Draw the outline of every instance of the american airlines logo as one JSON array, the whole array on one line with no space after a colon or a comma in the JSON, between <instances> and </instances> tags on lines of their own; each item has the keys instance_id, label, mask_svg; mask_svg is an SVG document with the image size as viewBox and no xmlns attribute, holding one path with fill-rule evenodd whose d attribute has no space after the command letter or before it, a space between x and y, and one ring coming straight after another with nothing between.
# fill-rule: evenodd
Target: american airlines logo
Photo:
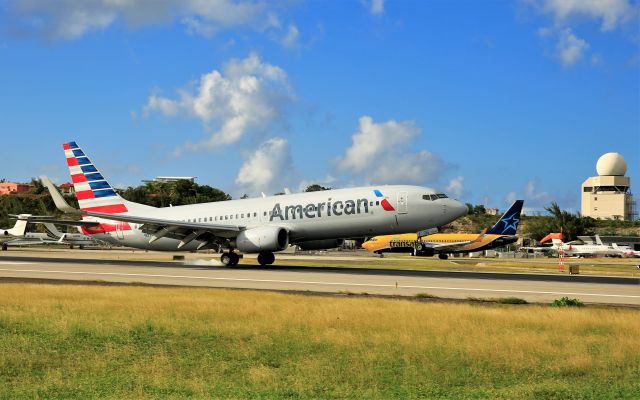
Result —
<instances>
[{"instance_id":1,"label":"american airlines logo","mask_svg":"<svg viewBox=\"0 0 640 400\"><path fill-rule=\"evenodd\" d=\"M360 214L369 212L369 200L365 198L355 200L335 201L329 200L325 202L291 205L283 206L279 203L275 204L270 214L270 222L277 218L282 221L291 219L318 218L323 216L336 216ZM380 203L385 211L396 211L385 197ZM374 190L374 194L379 198L384 196L379 190Z\"/></svg>"},{"instance_id":2,"label":"american airlines logo","mask_svg":"<svg viewBox=\"0 0 640 400\"><path fill-rule=\"evenodd\" d=\"M305 205L288 205L283 207L277 202L271 211L270 222L277 218L283 220L323 217L323 215L330 216L334 216L351 215L363 213L368 213L369 207L369 200L364 198L356 200L337 201L333 202L330 200L326 202L313 203L309 203Z\"/></svg>"}]
</instances>

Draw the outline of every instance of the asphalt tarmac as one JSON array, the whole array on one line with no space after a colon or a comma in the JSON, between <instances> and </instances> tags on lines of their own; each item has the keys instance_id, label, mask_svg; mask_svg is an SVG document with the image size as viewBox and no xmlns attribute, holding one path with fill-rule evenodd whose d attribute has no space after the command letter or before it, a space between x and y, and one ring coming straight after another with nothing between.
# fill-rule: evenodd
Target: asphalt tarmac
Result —
<instances>
[{"instance_id":1,"label":"asphalt tarmac","mask_svg":"<svg viewBox=\"0 0 640 400\"><path fill-rule=\"evenodd\" d=\"M327 267L285 266L281 267L275 266L265 267L249 265L230 268L222 266L218 261L190 260L183 262L157 261L138 259L120 254L116 257L109 253L94 253L78 258L73 255L39 253L15 254L9 253L0 254L0 282L13 280L92 281L199 287L237 288L305 292L345 293L408 296L423 294L454 299L516 297L532 302L548 302L564 296L579 299L586 303L640 305L640 278L593 276L495 273L354 268L332 267L327 259Z\"/></svg>"}]
</instances>

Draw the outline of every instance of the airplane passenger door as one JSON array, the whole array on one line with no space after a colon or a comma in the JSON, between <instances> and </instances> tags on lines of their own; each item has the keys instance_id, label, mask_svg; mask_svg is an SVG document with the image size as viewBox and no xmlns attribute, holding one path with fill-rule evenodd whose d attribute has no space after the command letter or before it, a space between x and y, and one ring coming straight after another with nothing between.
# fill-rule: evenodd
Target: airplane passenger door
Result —
<instances>
[{"instance_id":1,"label":"airplane passenger door","mask_svg":"<svg viewBox=\"0 0 640 400\"><path fill-rule=\"evenodd\" d=\"M116 237L119 239L124 239L124 233L122 229L122 222L118 222L116 225Z\"/></svg>"},{"instance_id":2,"label":"airplane passenger door","mask_svg":"<svg viewBox=\"0 0 640 400\"><path fill-rule=\"evenodd\" d=\"M408 194L407 192L398 192L397 197L397 210L398 214L405 214L407 213Z\"/></svg>"}]
</instances>

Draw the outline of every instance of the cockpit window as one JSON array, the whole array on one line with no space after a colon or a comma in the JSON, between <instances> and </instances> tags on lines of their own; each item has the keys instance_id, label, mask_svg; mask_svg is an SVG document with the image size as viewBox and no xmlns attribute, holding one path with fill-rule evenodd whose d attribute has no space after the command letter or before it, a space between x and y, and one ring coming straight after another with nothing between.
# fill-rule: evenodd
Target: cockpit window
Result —
<instances>
[{"instance_id":1,"label":"cockpit window","mask_svg":"<svg viewBox=\"0 0 640 400\"><path fill-rule=\"evenodd\" d=\"M446 198L448 197L444 194L440 193L436 195L438 196L436 197L441 198Z\"/></svg>"},{"instance_id":2,"label":"cockpit window","mask_svg":"<svg viewBox=\"0 0 640 400\"><path fill-rule=\"evenodd\" d=\"M424 195L422 196L423 200L434 200L429 196L431 195L426 194L428 195Z\"/></svg>"},{"instance_id":3,"label":"cockpit window","mask_svg":"<svg viewBox=\"0 0 640 400\"><path fill-rule=\"evenodd\" d=\"M433 194L430 195L432 201L433 200L437 200L438 196L437 198L437 195Z\"/></svg>"}]
</instances>

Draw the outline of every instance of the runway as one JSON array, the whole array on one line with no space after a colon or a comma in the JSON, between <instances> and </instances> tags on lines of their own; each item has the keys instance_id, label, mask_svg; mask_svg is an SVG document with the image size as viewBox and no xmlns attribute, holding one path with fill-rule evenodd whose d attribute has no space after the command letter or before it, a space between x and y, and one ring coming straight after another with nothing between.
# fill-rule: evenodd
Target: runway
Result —
<instances>
[{"instance_id":1,"label":"runway","mask_svg":"<svg viewBox=\"0 0 640 400\"><path fill-rule=\"evenodd\" d=\"M80 281L94 281L201 287L236 288L290 291L414 296L423 293L444 298L463 299L471 297L478 298L517 297L532 302L549 302L563 296L578 298L586 303L621 304L640 305L640 278L555 275L401 270L331 267L277 267L241 266L233 268L222 267L202 261L184 263L135 260L80 259L61 256L49 257L43 256L0 256L0 284L3 278Z\"/></svg>"}]
</instances>

